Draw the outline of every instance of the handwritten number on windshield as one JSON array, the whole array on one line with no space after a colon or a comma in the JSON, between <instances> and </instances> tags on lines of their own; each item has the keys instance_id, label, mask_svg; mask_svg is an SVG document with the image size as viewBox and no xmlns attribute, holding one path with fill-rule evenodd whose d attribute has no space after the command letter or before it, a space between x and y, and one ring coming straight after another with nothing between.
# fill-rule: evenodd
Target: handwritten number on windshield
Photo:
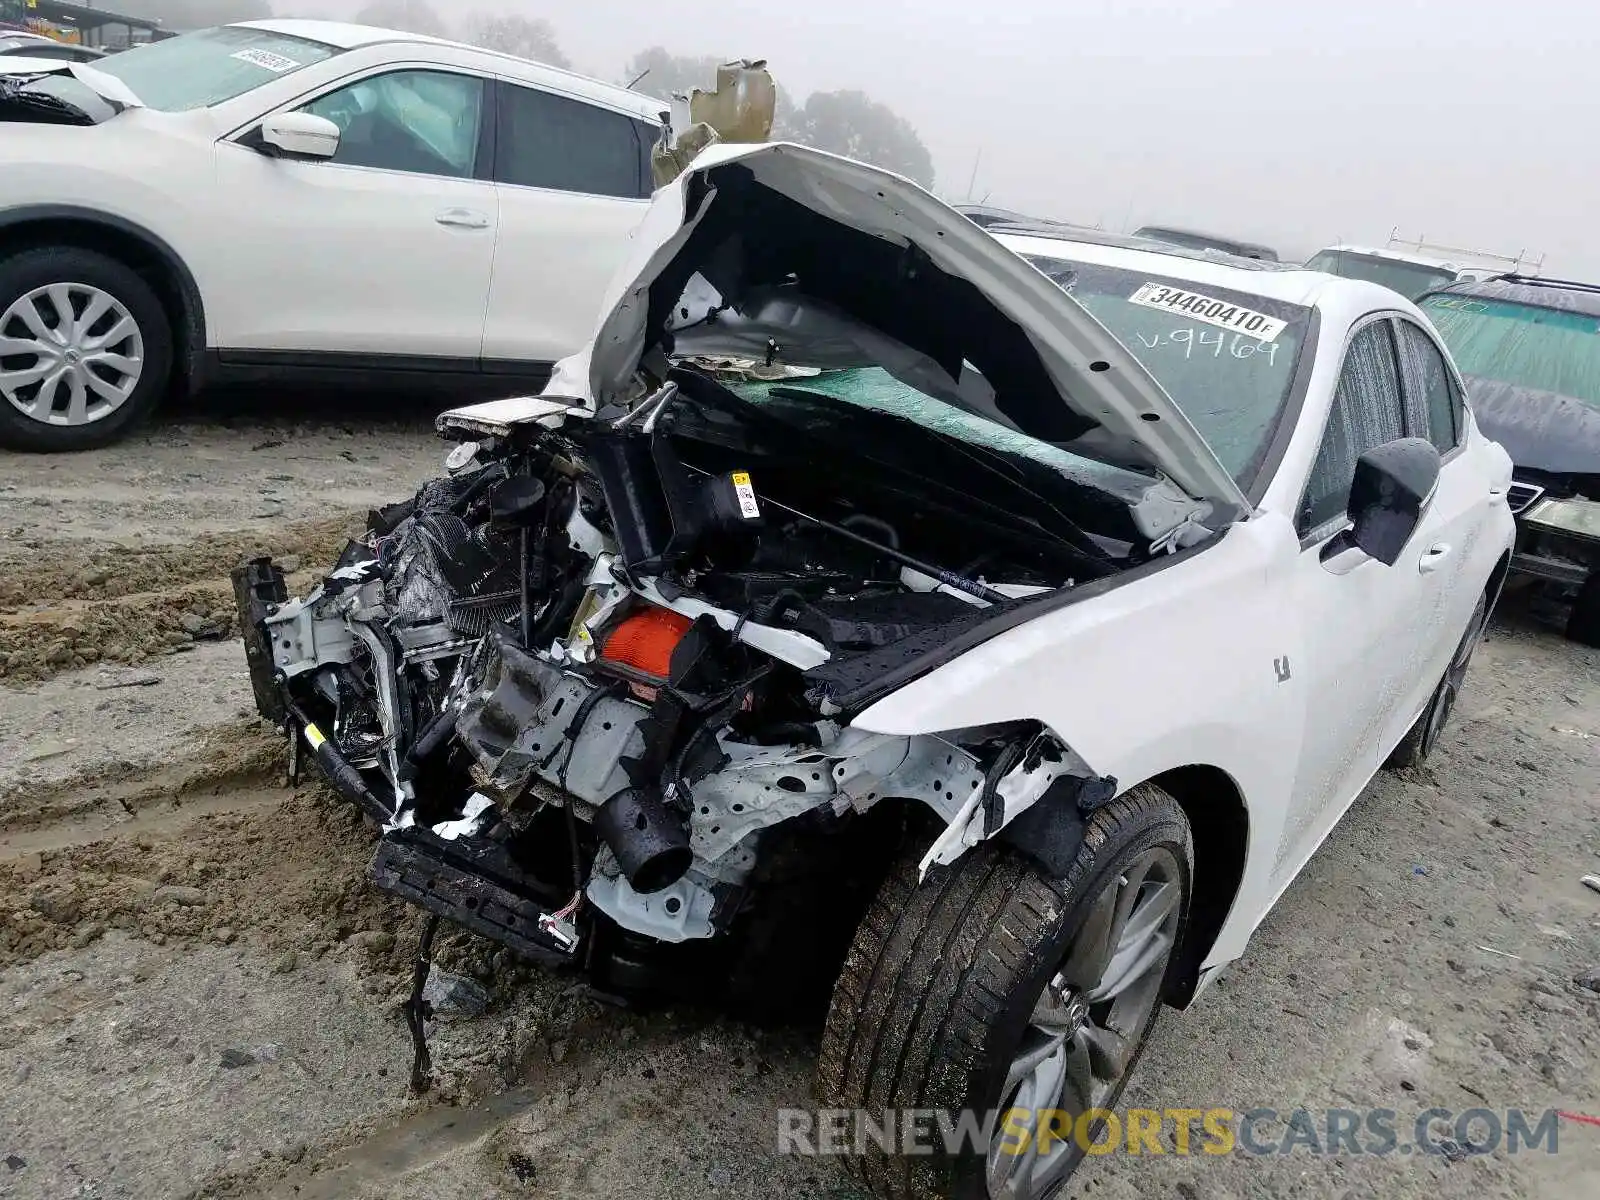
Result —
<instances>
[{"instance_id":1,"label":"handwritten number on windshield","mask_svg":"<svg viewBox=\"0 0 1600 1200\"><path fill-rule=\"evenodd\" d=\"M1225 349L1234 359L1247 360L1259 354L1266 357L1268 366L1274 365L1278 346L1275 342L1260 341L1242 334L1182 327L1163 334L1150 335L1135 334L1144 349L1152 350L1162 347L1183 348L1185 360L1205 356L1208 349L1212 358L1221 358Z\"/></svg>"}]
</instances>

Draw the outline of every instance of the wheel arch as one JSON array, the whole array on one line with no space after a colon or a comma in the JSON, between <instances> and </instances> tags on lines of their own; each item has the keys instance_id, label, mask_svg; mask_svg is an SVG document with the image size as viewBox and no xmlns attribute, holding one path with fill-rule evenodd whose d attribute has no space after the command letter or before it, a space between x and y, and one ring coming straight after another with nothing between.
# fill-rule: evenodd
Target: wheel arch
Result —
<instances>
[{"instance_id":1,"label":"wheel arch","mask_svg":"<svg viewBox=\"0 0 1600 1200\"><path fill-rule=\"evenodd\" d=\"M1201 969L1233 909L1243 882L1249 849L1250 816L1243 792L1230 774L1215 765L1193 764L1165 771L1148 781L1173 796L1188 818L1194 849L1194 876L1190 910L1168 1004L1186 1008L1198 990Z\"/></svg>"},{"instance_id":2,"label":"wheel arch","mask_svg":"<svg viewBox=\"0 0 1600 1200\"><path fill-rule=\"evenodd\" d=\"M191 392L201 384L208 335L203 300L194 277L178 253L165 240L133 221L89 208L55 204L26 206L0 211L0 259L18 251L55 243L94 251L123 262L146 278L172 319L175 346L174 364Z\"/></svg>"}]
</instances>

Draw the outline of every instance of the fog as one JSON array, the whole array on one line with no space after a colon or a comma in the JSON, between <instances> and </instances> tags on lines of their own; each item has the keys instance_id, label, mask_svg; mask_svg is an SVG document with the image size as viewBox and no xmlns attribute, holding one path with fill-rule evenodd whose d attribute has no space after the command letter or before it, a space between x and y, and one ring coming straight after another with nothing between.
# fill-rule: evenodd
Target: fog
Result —
<instances>
[{"instance_id":1,"label":"fog","mask_svg":"<svg viewBox=\"0 0 1600 1200\"><path fill-rule=\"evenodd\" d=\"M548 19L578 70L615 80L632 53L656 43L675 53L764 56L790 94L859 87L912 121L934 156L938 192L1121 230L1149 222L1187 225L1269 243L1296 257L1336 240L1383 244L1397 226L1402 236L1508 253L1546 253L1544 273L1600 278L1600 247L1592 237L1600 95L1590 81L1600 59L1600 10L1568 0L1459 0L1452 4L1414 0L1080 0L990 4L944 0L816 0L748 5L702 0L603 0L577 5L538 0L439 0L434 7L453 21L488 10ZM305 0L293 7L349 16L361 0Z\"/></svg>"}]
</instances>

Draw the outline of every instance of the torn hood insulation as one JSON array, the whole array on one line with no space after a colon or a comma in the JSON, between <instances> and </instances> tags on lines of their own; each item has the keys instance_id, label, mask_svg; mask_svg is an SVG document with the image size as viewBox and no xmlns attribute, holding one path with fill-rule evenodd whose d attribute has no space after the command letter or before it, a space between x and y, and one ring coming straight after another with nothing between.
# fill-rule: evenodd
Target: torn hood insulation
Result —
<instances>
[{"instance_id":1,"label":"torn hood insulation","mask_svg":"<svg viewBox=\"0 0 1600 1200\"><path fill-rule=\"evenodd\" d=\"M810 367L881 366L915 388L1046 442L1066 444L1098 429L1121 461L1161 471L1193 498L1213 503L1213 521L1225 524L1250 508L1229 473L1171 398L1120 343L1064 290L962 215L907 180L880 169L806 147L713 145L678 179L658 192L634 239L634 252L611 286L592 345L559 363L542 400L503 401L444 414L440 428L534 420L551 414L551 399L589 410L633 401L640 395L640 367L654 371L671 356L726 354Z\"/></svg>"}]
</instances>

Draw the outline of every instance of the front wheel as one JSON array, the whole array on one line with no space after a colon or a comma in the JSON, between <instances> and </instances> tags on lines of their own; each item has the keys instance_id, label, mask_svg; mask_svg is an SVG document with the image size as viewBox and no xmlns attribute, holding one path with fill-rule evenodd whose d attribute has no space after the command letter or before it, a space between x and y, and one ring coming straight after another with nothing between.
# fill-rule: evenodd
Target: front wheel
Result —
<instances>
[{"instance_id":1,"label":"front wheel","mask_svg":"<svg viewBox=\"0 0 1600 1200\"><path fill-rule=\"evenodd\" d=\"M1056 1194L1104 1130L1091 1110L1114 1106L1146 1042L1168 988L1189 907L1194 860L1188 822L1175 800L1148 783L1132 789L1091 816L1078 857L1064 879L1050 878L1036 863L1003 846L984 844L949 868L934 868L919 887L914 855L894 869L863 920L837 985L817 1067L824 1105L857 1111L880 1127L915 1108L943 1113L946 1129L972 1128L981 1135L963 1147L936 1143L932 1156L894 1156L868 1137L847 1162L882 1200L945 1195L968 1200L1039 1200Z\"/></svg>"},{"instance_id":2,"label":"front wheel","mask_svg":"<svg viewBox=\"0 0 1600 1200\"><path fill-rule=\"evenodd\" d=\"M174 343L166 310L150 285L134 270L113 258L77 247L57 246L24 251L0 261L0 447L30 451L73 451L105 445L120 438L155 406L168 386Z\"/></svg>"}]
</instances>

